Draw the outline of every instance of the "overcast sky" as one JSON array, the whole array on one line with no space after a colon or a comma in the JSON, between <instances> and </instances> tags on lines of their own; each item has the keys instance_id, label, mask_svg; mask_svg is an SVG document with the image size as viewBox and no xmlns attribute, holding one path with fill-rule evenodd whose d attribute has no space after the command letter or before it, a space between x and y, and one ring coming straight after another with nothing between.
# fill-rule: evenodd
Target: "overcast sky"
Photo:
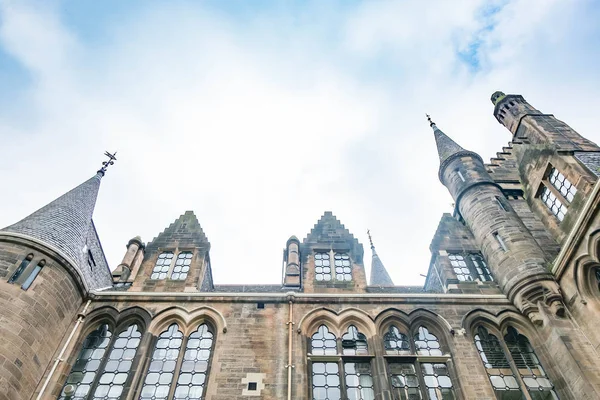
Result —
<instances>
[{"instance_id":1,"label":"overcast sky","mask_svg":"<svg viewBox=\"0 0 600 400\"><path fill-rule=\"evenodd\" d=\"M563 120L589 139L600 142L597 117L600 106L600 2L588 0L269 1L22 1L0 0L0 203L0 226L12 224L95 174L105 150L118 151L118 161L104 177L94 217L111 268L118 266L130 238L138 234L148 242L186 210L194 210L210 241L214 278L217 283L280 283L282 250L289 235L304 238L326 209L332 211L365 246L366 268L371 268L366 229L371 228L378 253L397 285L423 284L430 257L429 245L442 213L452 211L452 199L437 177L438 161L433 136L423 114L431 113L438 126L463 146L489 159L510 140L510 133L495 121L490 96L495 90L522 94L532 105Z\"/></svg>"}]
</instances>

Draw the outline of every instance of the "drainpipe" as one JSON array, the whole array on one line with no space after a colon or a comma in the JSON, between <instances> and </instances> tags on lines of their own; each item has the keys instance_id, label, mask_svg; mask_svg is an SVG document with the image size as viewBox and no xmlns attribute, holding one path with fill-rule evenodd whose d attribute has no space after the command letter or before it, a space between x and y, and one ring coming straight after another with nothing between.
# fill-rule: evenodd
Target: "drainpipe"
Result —
<instances>
[{"instance_id":1,"label":"drainpipe","mask_svg":"<svg viewBox=\"0 0 600 400\"><path fill-rule=\"evenodd\" d=\"M51 369L36 399L37 400L41 400L48 385L50 381L60 362L63 361L63 357L66 350L70 344L78 328L85 318L86 312L88 308L91 303L91 300L88 300L83 309L78 315L78 318L72 330L60 352L58 356L55 360Z\"/></svg>"},{"instance_id":2,"label":"drainpipe","mask_svg":"<svg viewBox=\"0 0 600 400\"><path fill-rule=\"evenodd\" d=\"M292 400L292 370L294 367L292 363L293 337L293 324L294 326L293 317L293 300L294 296L292 293L289 297L289 319L287 323L288 327L288 362L286 366L288 374L287 375L287 400Z\"/></svg>"}]
</instances>

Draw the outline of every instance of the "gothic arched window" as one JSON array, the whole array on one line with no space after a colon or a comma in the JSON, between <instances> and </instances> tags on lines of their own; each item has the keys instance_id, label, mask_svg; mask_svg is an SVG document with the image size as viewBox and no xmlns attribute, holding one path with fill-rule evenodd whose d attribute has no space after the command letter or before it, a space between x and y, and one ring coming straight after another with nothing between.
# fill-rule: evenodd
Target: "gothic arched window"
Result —
<instances>
[{"instance_id":1,"label":"gothic arched window","mask_svg":"<svg viewBox=\"0 0 600 400\"><path fill-rule=\"evenodd\" d=\"M486 328L480 326L477 330L477 334L474 336L475 344L485 367L491 383L496 394L497 399L521 398L522 394L519 384L513 373L507 358L500 342L496 336L489 333Z\"/></svg>"},{"instance_id":2,"label":"gothic arched window","mask_svg":"<svg viewBox=\"0 0 600 400\"><path fill-rule=\"evenodd\" d=\"M391 325L388 331L384 336L384 346L386 350L386 354L394 356L387 359L388 371L394 400L425 399L450 400L455 398L447 364L451 357L442 354L441 345L437 337L426 326L419 326L413 337L412 343L408 340L408 335L400 330L397 326Z\"/></svg>"},{"instance_id":3,"label":"gothic arched window","mask_svg":"<svg viewBox=\"0 0 600 400\"><path fill-rule=\"evenodd\" d=\"M530 395L533 399L559 399L551 382L541 364L527 337L521 334L513 327L509 327L504 338L507 347L517 369L518 373Z\"/></svg>"},{"instance_id":4,"label":"gothic arched window","mask_svg":"<svg viewBox=\"0 0 600 400\"><path fill-rule=\"evenodd\" d=\"M312 400L339 400L343 399L362 400L371 400L375 398L371 370L371 363L372 355L369 355L367 341L365 335L359 332L355 326L351 325L342 337L341 347L338 343L336 336L325 325L321 325L311 337L311 356L310 354L312 373Z\"/></svg>"},{"instance_id":5,"label":"gothic arched window","mask_svg":"<svg viewBox=\"0 0 600 400\"><path fill-rule=\"evenodd\" d=\"M180 400L203 399L209 370L211 356L214 343L214 335L207 324L202 324L184 340L184 336L177 324L172 324L163 332L158 337L139 400ZM180 352L183 347L184 352Z\"/></svg>"},{"instance_id":6,"label":"gothic arched window","mask_svg":"<svg viewBox=\"0 0 600 400\"><path fill-rule=\"evenodd\" d=\"M102 324L86 337L76 361L73 366L59 397L60 400L82 400L86 399L99 400L116 400L121 398L141 339L141 332L136 324L129 325L114 338L107 324Z\"/></svg>"}]
</instances>

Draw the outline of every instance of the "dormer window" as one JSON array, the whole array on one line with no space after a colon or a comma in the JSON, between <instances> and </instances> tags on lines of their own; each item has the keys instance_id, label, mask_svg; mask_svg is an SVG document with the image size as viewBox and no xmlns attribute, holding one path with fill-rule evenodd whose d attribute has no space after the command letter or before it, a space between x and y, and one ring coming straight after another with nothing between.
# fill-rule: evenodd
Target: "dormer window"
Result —
<instances>
[{"instance_id":1,"label":"dormer window","mask_svg":"<svg viewBox=\"0 0 600 400\"><path fill-rule=\"evenodd\" d=\"M335 276L335 281L340 282L347 282L352 280L352 269L349 254L342 252L316 252L314 257L315 265L315 281L332 281ZM335 274L332 273L331 262L332 257L334 261Z\"/></svg>"},{"instance_id":2,"label":"dormer window","mask_svg":"<svg viewBox=\"0 0 600 400\"><path fill-rule=\"evenodd\" d=\"M568 206L573 200L577 192L577 190L573 184L559 171L556 168L552 167L547 174L547 178L542 184L541 199L547 207L555 216L561 222L565 217L568 210Z\"/></svg>"},{"instance_id":3,"label":"dormer window","mask_svg":"<svg viewBox=\"0 0 600 400\"><path fill-rule=\"evenodd\" d=\"M171 265L174 254L170 251L166 251L159 255L154 268L151 275L150 279L164 279L166 278Z\"/></svg>"}]
</instances>

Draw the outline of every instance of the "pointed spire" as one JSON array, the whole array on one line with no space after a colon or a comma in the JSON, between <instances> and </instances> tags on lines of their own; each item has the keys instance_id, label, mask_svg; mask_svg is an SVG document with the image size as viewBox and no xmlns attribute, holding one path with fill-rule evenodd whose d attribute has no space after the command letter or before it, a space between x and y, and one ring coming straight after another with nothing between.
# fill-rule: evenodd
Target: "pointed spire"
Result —
<instances>
[{"instance_id":1,"label":"pointed spire","mask_svg":"<svg viewBox=\"0 0 600 400\"><path fill-rule=\"evenodd\" d=\"M370 281L370 286L395 286L392 280L382 262L376 252L369 229L367 231L372 251L372 259Z\"/></svg>"},{"instance_id":2,"label":"pointed spire","mask_svg":"<svg viewBox=\"0 0 600 400\"><path fill-rule=\"evenodd\" d=\"M440 163L442 163L451 156L458 153L466 151L462 147L455 142L442 131L438 128L436 124L432 121L430 116L426 114L429 123L433 130L439 155Z\"/></svg>"},{"instance_id":3,"label":"pointed spire","mask_svg":"<svg viewBox=\"0 0 600 400\"><path fill-rule=\"evenodd\" d=\"M20 221L1 230L0 232L13 233L41 243L58 252L77 268L82 269L87 256L88 240L93 230L92 219L100 184L103 173L99 171L96 175Z\"/></svg>"}]
</instances>

